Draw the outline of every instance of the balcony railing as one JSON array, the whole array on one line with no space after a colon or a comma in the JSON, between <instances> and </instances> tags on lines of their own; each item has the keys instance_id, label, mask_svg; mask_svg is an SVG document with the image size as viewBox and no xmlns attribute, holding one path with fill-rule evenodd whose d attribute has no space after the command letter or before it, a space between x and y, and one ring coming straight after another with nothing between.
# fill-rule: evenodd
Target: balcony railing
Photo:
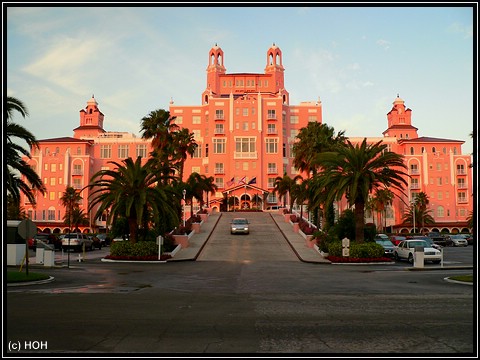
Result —
<instances>
[{"instance_id":1,"label":"balcony railing","mask_svg":"<svg viewBox=\"0 0 480 360\"><path fill-rule=\"evenodd\" d=\"M270 113L268 114L267 115L267 120L277 120L277 118L276 114L272 114Z\"/></svg>"},{"instance_id":2,"label":"balcony railing","mask_svg":"<svg viewBox=\"0 0 480 360\"><path fill-rule=\"evenodd\" d=\"M72 175L81 175L79 176L83 175L83 170L81 169L74 169L72 173Z\"/></svg>"},{"instance_id":3,"label":"balcony railing","mask_svg":"<svg viewBox=\"0 0 480 360\"><path fill-rule=\"evenodd\" d=\"M465 169L457 169L457 175L466 175L466 173Z\"/></svg>"},{"instance_id":4,"label":"balcony railing","mask_svg":"<svg viewBox=\"0 0 480 360\"><path fill-rule=\"evenodd\" d=\"M278 172L277 168L271 168L267 169L267 174L277 174Z\"/></svg>"},{"instance_id":5,"label":"balcony railing","mask_svg":"<svg viewBox=\"0 0 480 360\"><path fill-rule=\"evenodd\" d=\"M270 135L277 135L278 133L277 129L267 129L267 134Z\"/></svg>"},{"instance_id":6,"label":"balcony railing","mask_svg":"<svg viewBox=\"0 0 480 360\"><path fill-rule=\"evenodd\" d=\"M418 169L410 169L410 175L419 175L420 173Z\"/></svg>"},{"instance_id":7,"label":"balcony railing","mask_svg":"<svg viewBox=\"0 0 480 360\"><path fill-rule=\"evenodd\" d=\"M215 116L215 120L224 120L225 118L223 113L219 114L216 114Z\"/></svg>"},{"instance_id":8,"label":"balcony railing","mask_svg":"<svg viewBox=\"0 0 480 360\"><path fill-rule=\"evenodd\" d=\"M415 183L414 183L410 185L410 188L413 189L420 189L420 185Z\"/></svg>"}]
</instances>

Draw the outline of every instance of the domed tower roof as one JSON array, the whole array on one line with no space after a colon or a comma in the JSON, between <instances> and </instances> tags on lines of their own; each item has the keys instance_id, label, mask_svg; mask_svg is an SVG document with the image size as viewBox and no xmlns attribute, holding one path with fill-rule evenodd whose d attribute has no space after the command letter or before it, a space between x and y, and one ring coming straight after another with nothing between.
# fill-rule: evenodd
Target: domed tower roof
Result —
<instances>
[{"instance_id":1,"label":"domed tower roof","mask_svg":"<svg viewBox=\"0 0 480 360\"><path fill-rule=\"evenodd\" d=\"M393 103L393 105L402 104L404 104L405 103L403 99L400 98L398 94L397 95L397 96Z\"/></svg>"},{"instance_id":2,"label":"domed tower roof","mask_svg":"<svg viewBox=\"0 0 480 360\"><path fill-rule=\"evenodd\" d=\"M90 105L92 105L96 107L98 106L98 103L94 97L93 93L92 95L92 98L91 99L87 101L87 108Z\"/></svg>"}]
</instances>

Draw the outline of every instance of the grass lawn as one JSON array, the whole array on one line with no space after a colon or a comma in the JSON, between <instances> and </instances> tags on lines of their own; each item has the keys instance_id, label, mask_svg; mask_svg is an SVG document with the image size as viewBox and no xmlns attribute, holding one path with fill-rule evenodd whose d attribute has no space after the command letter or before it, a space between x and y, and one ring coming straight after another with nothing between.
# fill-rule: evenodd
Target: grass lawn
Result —
<instances>
[{"instance_id":1,"label":"grass lawn","mask_svg":"<svg viewBox=\"0 0 480 360\"><path fill-rule=\"evenodd\" d=\"M27 277L26 272L12 271L7 271L7 283L23 282L32 281L44 280L49 278L49 275L42 274L29 271L28 275Z\"/></svg>"},{"instance_id":2,"label":"grass lawn","mask_svg":"<svg viewBox=\"0 0 480 360\"><path fill-rule=\"evenodd\" d=\"M468 274L470 275L461 275L449 277L449 279L457 281L470 282L472 283L473 281L473 274Z\"/></svg>"}]
</instances>

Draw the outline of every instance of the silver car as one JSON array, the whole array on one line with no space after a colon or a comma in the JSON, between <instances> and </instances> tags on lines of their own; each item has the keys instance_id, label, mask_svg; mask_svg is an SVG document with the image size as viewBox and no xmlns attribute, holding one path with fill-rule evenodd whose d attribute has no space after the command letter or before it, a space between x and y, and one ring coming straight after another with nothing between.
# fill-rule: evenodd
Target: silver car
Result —
<instances>
[{"instance_id":1,"label":"silver car","mask_svg":"<svg viewBox=\"0 0 480 360\"><path fill-rule=\"evenodd\" d=\"M395 248L394 253L394 257L396 261L402 260L406 260L413 264L414 258L415 247L422 247L424 251L424 261L430 261L434 263L440 263L442 258L442 252L439 250L431 247L428 243L423 240L410 239L401 241Z\"/></svg>"},{"instance_id":2,"label":"silver car","mask_svg":"<svg viewBox=\"0 0 480 360\"><path fill-rule=\"evenodd\" d=\"M468 242L463 235L457 234L451 234L453 235L449 235L449 236L453 243L453 246L457 247L462 246L468 246Z\"/></svg>"},{"instance_id":3,"label":"silver car","mask_svg":"<svg viewBox=\"0 0 480 360\"><path fill-rule=\"evenodd\" d=\"M249 234L249 221L245 218L234 218L231 223L231 234Z\"/></svg>"}]
</instances>

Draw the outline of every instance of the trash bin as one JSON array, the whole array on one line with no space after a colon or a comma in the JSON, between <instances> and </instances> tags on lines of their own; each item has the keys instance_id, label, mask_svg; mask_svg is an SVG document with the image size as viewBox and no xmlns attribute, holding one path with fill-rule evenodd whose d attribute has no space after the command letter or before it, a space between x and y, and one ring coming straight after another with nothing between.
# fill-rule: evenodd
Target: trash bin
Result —
<instances>
[{"instance_id":1,"label":"trash bin","mask_svg":"<svg viewBox=\"0 0 480 360\"><path fill-rule=\"evenodd\" d=\"M54 267L55 265L55 250L53 245L45 245L44 252L44 266L47 267Z\"/></svg>"},{"instance_id":2,"label":"trash bin","mask_svg":"<svg viewBox=\"0 0 480 360\"><path fill-rule=\"evenodd\" d=\"M414 267L419 268L423 268L424 266L424 247L422 246L415 246L414 251Z\"/></svg>"}]
</instances>

